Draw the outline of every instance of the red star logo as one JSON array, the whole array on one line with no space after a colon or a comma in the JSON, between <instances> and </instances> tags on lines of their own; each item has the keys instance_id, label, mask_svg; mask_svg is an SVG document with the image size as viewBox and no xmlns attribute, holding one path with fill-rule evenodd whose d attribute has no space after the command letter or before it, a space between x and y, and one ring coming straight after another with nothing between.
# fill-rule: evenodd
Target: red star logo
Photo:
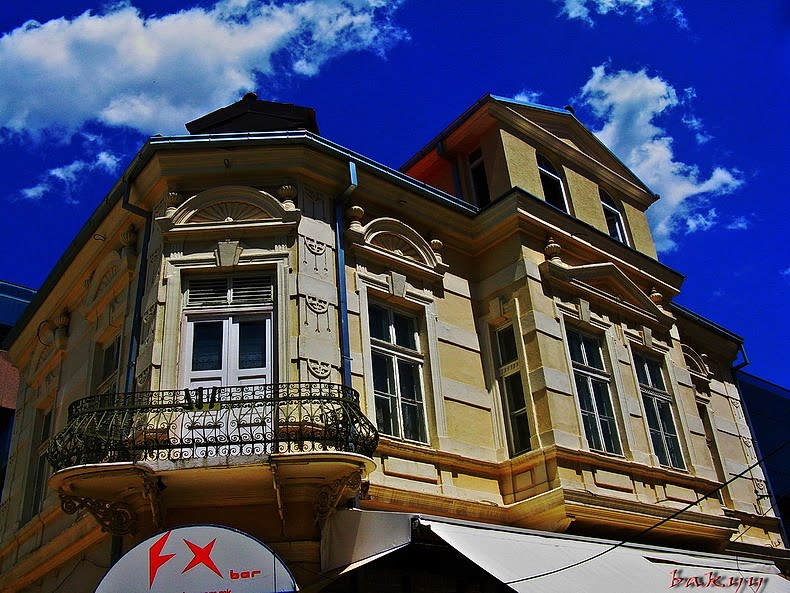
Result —
<instances>
[{"instance_id":1,"label":"red star logo","mask_svg":"<svg viewBox=\"0 0 790 593\"><path fill-rule=\"evenodd\" d=\"M210 556L213 547L216 542L216 538L201 548L201 547L187 540L184 540L185 544L189 547L193 554L193 558L182 572L182 574L201 564L203 564L211 570L221 578L225 578L223 576Z\"/></svg>"},{"instance_id":2,"label":"red star logo","mask_svg":"<svg viewBox=\"0 0 790 593\"><path fill-rule=\"evenodd\" d=\"M168 561L173 558L176 554L162 554L163 549L171 532L168 531L149 548L149 589L151 589L157 573L160 568Z\"/></svg>"}]
</instances>

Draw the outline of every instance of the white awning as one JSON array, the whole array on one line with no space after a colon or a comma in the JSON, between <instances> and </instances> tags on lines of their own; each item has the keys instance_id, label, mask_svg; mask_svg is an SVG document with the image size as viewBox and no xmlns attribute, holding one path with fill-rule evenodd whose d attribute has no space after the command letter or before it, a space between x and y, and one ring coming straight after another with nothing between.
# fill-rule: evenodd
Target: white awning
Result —
<instances>
[{"instance_id":1,"label":"white awning","mask_svg":"<svg viewBox=\"0 0 790 593\"><path fill-rule=\"evenodd\" d=\"M411 543L412 522L426 527L460 553L515 591L520 592L563 593L580 590L613 593L664 593L672 589L704 589L735 592L790 593L790 582L784 579L773 564L739 559L733 556L702 553L616 542L497 526L408 513L350 510L336 513L327 521L321 541L322 565L324 571L335 570L344 573Z\"/></svg>"}]
</instances>

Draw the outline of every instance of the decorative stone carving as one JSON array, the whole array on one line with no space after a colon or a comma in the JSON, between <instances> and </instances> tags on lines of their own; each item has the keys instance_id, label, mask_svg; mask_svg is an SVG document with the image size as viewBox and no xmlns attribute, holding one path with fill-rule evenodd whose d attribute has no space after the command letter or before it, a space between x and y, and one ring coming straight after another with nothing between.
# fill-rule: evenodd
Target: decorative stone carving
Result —
<instances>
[{"instance_id":1,"label":"decorative stone carving","mask_svg":"<svg viewBox=\"0 0 790 593\"><path fill-rule=\"evenodd\" d=\"M365 212L357 206L352 206L348 212L351 222L347 234L358 252L372 259L379 261L392 269L397 268L410 274L416 274L436 280L440 278L448 268L434 248L439 246L439 242L432 245L413 228L396 219L385 217L375 219L363 226L358 221Z\"/></svg>"},{"instance_id":2,"label":"decorative stone carving","mask_svg":"<svg viewBox=\"0 0 790 593\"><path fill-rule=\"evenodd\" d=\"M654 304L659 307L663 307L664 298L662 294L654 287L652 287L650 292L649 297Z\"/></svg>"},{"instance_id":3,"label":"decorative stone carving","mask_svg":"<svg viewBox=\"0 0 790 593\"><path fill-rule=\"evenodd\" d=\"M70 316L68 311L65 308L60 314L53 319L53 322L55 326L54 335L54 346L59 350L65 350L67 346L68 330L70 320Z\"/></svg>"},{"instance_id":4,"label":"decorative stone carving","mask_svg":"<svg viewBox=\"0 0 790 593\"><path fill-rule=\"evenodd\" d=\"M226 240L218 242L215 253L216 263L218 267L230 267L238 265L241 252L239 241Z\"/></svg>"},{"instance_id":5,"label":"decorative stone carving","mask_svg":"<svg viewBox=\"0 0 790 593\"><path fill-rule=\"evenodd\" d=\"M176 191L169 191L165 194L164 201L166 207L164 213L166 217L171 217L175 212L177 208L182 202L182 197L180 193Z\"/></svg>"},{"instance_id":6,"label":"decorative stone carving","mask_svg":"<svg viewBox=\"0 0 790 593\"><path fill-rule=\"evenodd\" d=\"M311 375L320 381L322 381L328 378L331 372L331 363L315 360L307 360L307 366Z\"/></svg>"},{"instance_id":7,"label":"decorative stone carving","mask_svg":"<svg viewBox=\"0 0 790 593\"><path fill-rule=\"evenodd\" d=\"M144 387L148 381L150 374L151 368L152 367L148 366L139 373L136 377L136 383L138 387Z\"/></svg>"},{"instance_id":8,"label":"decorative stone carving","mask_svg":"<svg viewBox=\"0 0 790 593\"><path fill-rule=\"evenodd\" d=\"M350 221L349 230L357 232L362 232L363 228L361 222L365 212L363 208L357 205L353 205L347 209L347 215Z\"/></svg>"},{"instance_id":9,"label":"decorative stone carving","mask_svg":"<svg viewBox=\"0 0 790 593\"><path fill-rule=\"evenodd\" d=\"M160 479L156 481L147 474L141 474L143 497L149 501L151 509L154 527L161 528L164 518L164 510L162 502L162 490L165 488Z\"/></svg>"},{"instance_id":10,"label":"decorative stone carving","mask_svg":"<svg viewBox=\"0 0 790 593\"><path fill-rule=\"evenodd\" d=\"M327 209L325 196L320 192L306 186L303 191L303 207L305 214L316 220L326 220Z\"/></svg>"},{"instance_id":11,"label":"decorative stone carving","mask_svg":"<svg viewBox=\"0 0 790 593\"><path fill-rule=\"evenodd\" d=\"M145 311L142 318L143 325L141 347L145 348L150 345L153 340L154 334L154 324L156 308L156 304L154 304Z\"/></svg>"},{"instance_id":12,"label":"decorative stone carving","mask_svg":"<svg viewBox=\"0 0 790 593\"><path fill-rule=\"evenodd\" d=\"M295 200L297 197L297 187L287 184L282 186L278 190L278 194L281 198L284 209L290 211L296 210Z\"/></svg>"},{"instance_id":13,"label":"decorative stone carving","mask_svg":"<svg viewBox=\"0 0 790 593\"><path fill-rule=\"evenodd\" d=\"M263 220L271 218L269 214L260 208L253 204L235 201L225 201L208 206L200 210L191 217L189 223L203 223L234 222Z\"/></svg>"},{"instance_id":14,"label":"decorative stone carving","mask_svg":"<svg viewBox=\"0 0 790 593\"><path fill-rule=\"evenodd\" d=\"M70 515L84 509L90 513L102 527L102 531L111 533L115 535L125 535L135 533L137 518L132 509L128 504L121 502L116 502L100 499L94 499L70 495L60 492L59 496L63 513Z\"/></svg>"},{"instance_id":15,"label":"decorative stone carving","mask_svg":"<svg viewBox=\"0 0 790 593\"><path fill-rule=\"evenodd\" d=\"M744 436L741 437L746 456L747 461L751 463L757 461L757 457L755 449L753 440L751 438Z\"/></svg>"},{"instance_id":16,"label":"decorative stone carving","mask_svg":"<svg viewBox=\"0 0 790 593\"><path fill-rule=\"evenodd\" d=\"M305 312L304 325L310 325L310 311L315 315L315 327L314 331L317 333L321 333L321 320L324 316L326 319L326 331L331 332L331 329L329 323L329 302L316 297L307 295L305 299L306 308Z\"/></svg>"},{"instance_id":17,"label":"decorative stone carving","mask_svg":"<svg viewBox=\"0 0 790 593\"><path fill-rule=\"evenodd\" d=\"M317 523L326 519L334 513L337 505L345 494L348 496L355 496L361 489L363 469L359 469L354 472L336 480L329 484L322 486L315 505L316 516L315 521Z\"/></svg>"},{"instance_id":18,"label":"decorative stone carving","mask_svg":"<svg viewBox=\"0 0 790 593\"><path fill-rule=\"evenodd\" d=\"M289 210L274 196L264 191L245 186L220 186L202 192L187 199L177 208L170 218L157 220L166 232L180 226L189 226L191 230L199 231L203 228L211 229L224 223L255 223L271 226L273 222L285 225L293 225L297 223L301 214L295 207Z\"/></svg>"},{"instance_id":19,"label":"decorative stone carving","mask_svg":"<svg viewBox=\"0 0 790 593\"><path fill-rule=\"evenodd\" d=\"M304 236L303 240L305 248L304 252L303 263L308 264L308 258L311 254L313 261L313 271L318 272L320 271L324 273L328 272L327 248L327 244L310 237Z\"/></svg>"},{"instance_id":20,"label":"decorative stone carving","mask_svg":"<svg viewBox=\"0 0 790 593\"><path fill-rule=\"evenodd\" d=\"M123 245L121 252L122 257L127 258L136 255L137 232L134 226L130 225L127 230L120 234L120 238Z\"/></svg>"},{"instance_id":21,"label":"decorative stone carving","mask_svg":"<svg viewBox=\"0 0 790 593\"><path fill-rule=\"evenodd\" d=\"M435 254L438 261L442 261L441 251L443 248L443 243L440 239L436 238L432 238L429 243Z\"/></svg>"},{"instance_id":22,"label":"decorative stone carving","mask_svg":"<svg viewBox=\"0 0 790 593\"><path fill-rule=\"evenodd\" d=\"M562 261L560 255L562 250L561 245L555 241L553 237L549 237L546 246L544 247L544 251L546 258L552 261L558 262Z\"/></svg>"}]
</instances>

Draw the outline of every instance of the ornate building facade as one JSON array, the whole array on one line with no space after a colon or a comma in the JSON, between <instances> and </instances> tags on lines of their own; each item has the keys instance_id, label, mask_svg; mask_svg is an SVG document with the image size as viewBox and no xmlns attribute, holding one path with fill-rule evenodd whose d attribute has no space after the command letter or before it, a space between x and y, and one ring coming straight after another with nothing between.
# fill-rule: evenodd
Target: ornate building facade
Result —
<instances>
[{"instance_id":1,"label":"ornate building facade","mask_svg":"<svg viewBox=\"0 0 790 593\"><path fill-rule=\"evenodd\" d=\"M187 125L191 136L153 137L146 143L58 263L7 343L21 376L16 425L0 519L0 589L10 592L93 591L109 567L138 542L180 525L212 523L239 529L266 543L287 563L301 589L335 591L526 591L540 575L542 591L566 590L575 560L597 554L625 585L664 591L681 572L759 579L763 590L790 590L772 565L788 558L730 369L743 344L738 336L673 303L684 277L658 261L644 212L658 198L569 112L486 95L397 171L320 137L312 110L262 101L252 95ZM520 551L514 563L477 556L484 549Z\"/></svg>"}]
</instances>

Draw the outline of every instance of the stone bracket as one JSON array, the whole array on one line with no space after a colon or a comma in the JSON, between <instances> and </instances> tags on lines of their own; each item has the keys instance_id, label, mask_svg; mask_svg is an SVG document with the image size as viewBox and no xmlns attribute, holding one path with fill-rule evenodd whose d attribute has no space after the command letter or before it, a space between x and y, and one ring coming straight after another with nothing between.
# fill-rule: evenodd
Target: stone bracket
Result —
<instances>
[{"instance_id":1,"label":"stone bracket","mask_svg":"<svg viewBox=\"0 0 790 593\"><path fill-rule=\"evenodd\" d=\"M361 468L353 472L328 484L321 487L316 501L315 508L316 515L315 519L315 523L323 522L335 512L337 506L344 494L356 495L360 490L362 483L363 470Z\"/></svg>"},{"instance_id":2,"label":"stone bracket","mask_svg":"<svg viewBox=\"0 0 790 593\"><path fill-rule=\"evenodd\" d=\"M83 509L88 511L102 527L102 531L111 533L115 535L125 535L134 533L137 525L137 516L127 503L69 495L61 491L59 495L63 512L69 515L74 514Z\"/></svg>"}]
</instances>

